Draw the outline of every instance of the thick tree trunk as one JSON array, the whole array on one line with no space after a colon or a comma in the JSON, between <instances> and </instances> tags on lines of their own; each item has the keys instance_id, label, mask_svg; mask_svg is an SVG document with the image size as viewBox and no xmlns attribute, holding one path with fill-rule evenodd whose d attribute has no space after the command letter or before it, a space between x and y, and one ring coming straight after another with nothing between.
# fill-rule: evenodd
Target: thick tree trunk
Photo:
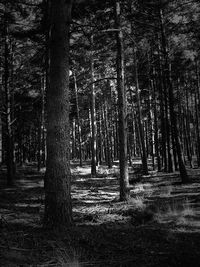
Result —
<instances>
[{"instance_id":1,"label":"thick tree trunk","mask_svg":"<svg viewBox=\"0 0 200 267\"><path fill-rule=\"evenodd\" d=\"M71 14L72 0L51 0L50 4L50 83L47 92L47 157L45 183L45 207L44 226L48 228L61 228L70 226L72 223L71 187L70 160L70 144L69 135L70 131L69 118L69 35Z\"/></svg>"},{"instance_id":2,"label":"thick tree trunk","mask_svg":"<svg viewBox=\"0 0 200 267\"><path fill-rule=\"evenodd\" d=\"M118 130L119 128L119 153L120 175L120 200L123 201L128 199L129 197L130 191L129 187L128 166L127 143L127 116L126 97L124 70L124 57L123 38L123 34L121 29L120 14L121 14L120 9L120 5L119 1L116 1L115 8L115 19L116 27L118 31L116 35L117 43L117 81L118 99L119 121Z\"/></svg>"}]
</instances>

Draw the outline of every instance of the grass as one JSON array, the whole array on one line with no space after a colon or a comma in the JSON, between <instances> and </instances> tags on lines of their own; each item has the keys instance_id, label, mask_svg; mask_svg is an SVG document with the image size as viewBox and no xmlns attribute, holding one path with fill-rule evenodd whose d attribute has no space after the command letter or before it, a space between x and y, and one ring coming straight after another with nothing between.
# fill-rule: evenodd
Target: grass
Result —
<instances>
[{"instance_id":1,"label":"grass","mask_svg":"<svg viewBox=\"0 0 200 267\"><path fill-rule=\"evenodd\" d=\"M73 267L88 266L124 266L151 267L160 266L164 267L185 266L195 266L196 259L199 258L200 237L198 233L194 236L186 231L179 235L171 230L176 228L182 229L191 224L191 218L195 217L197 213L194 207L190 204L191 198L183 197L194 191L193 187L198 191L197 186L191 185L190 191L188 185L183 187L178 184L170 184L173 179L163 176L163 180L159 177L148 177L144 180L135 183L131 188L131 198L126 202L118 202L119 196L119 182L116 177L118 170L117 166L107 171L106 166L99 168L97 177L91 179L89 166L85 164L84 168L74 167L72 192L73 200L73 209L76 226L66 232L59 234L45 232L40 228L44 205L42 201L44 196L38 173L24 172L22 177L20 186L13 189L0 191L0 209L3 214L2 224L0 231L0 249L2 253L0 257L1 266L44 266L69 266ZM177 261L182 264L188 261L188 265L177 265ZM193 257L194 261L189 261L189 257ZM191 195L193 200L197 196Z\"/></svg>"},{"instance_id":2,"label":"grass","mask_svg":"<svg viewBox=\"0 0 200 267\"><path fill-rule=\"evenodd\" d=\"M57 264L62 267L79 267L81 266L80 263L81 254L76 251L75 248L71 247L66 248L64 243L63 246L56 249L56 253L55 251L56 256Z\"/></svg>"},{"instance_id":3,"label":"grass","mask_svg":"<svg viewBox=\"0 0 200 267\"><path fill-rule=\"evenodd\" d=\"M128 200L128 204L132 206L136 209L139 210L137 209L141 210L145 210L146 209L146 205L144 201L144 198L141 196L136 196L134 199L133 197Z\"/></svg>"},{"instance_id":4,"label":"grass","mask_svg":"<svg viewBox=\"0 0 200 267\"><path fill-rule=\"evenodd\" d=\"M159 223L168 223L172 222L176 225L187 225L189 218L191 218L193 217L195 213L194 209L187 199L183 200L184 199L179 199L166 203L165 209L161 208L158 208L157 211L154 216L155 220Z\"/></svg>"}]
</instances>

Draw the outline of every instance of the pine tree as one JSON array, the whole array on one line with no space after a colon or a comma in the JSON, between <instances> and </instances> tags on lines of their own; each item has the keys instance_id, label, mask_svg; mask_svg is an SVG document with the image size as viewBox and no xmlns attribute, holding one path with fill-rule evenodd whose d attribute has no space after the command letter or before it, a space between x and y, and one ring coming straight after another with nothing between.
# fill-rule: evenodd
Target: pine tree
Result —
<instances>
[{"instance_id":1,"label":"pine tree","mask_svg":"<svg viewBox=\"0 0 200 267\"><path fill-rule=\"evenodd\" d=\"M51 0L50 5L50 49L50 76L49 87L47 91L47 157L45 181L45 208L44 225L49 228L66 227L72 225L71 188L70 159L69 120L69 35L71 15L72 1L56 0Z\"/></svg>"}]
</instances>

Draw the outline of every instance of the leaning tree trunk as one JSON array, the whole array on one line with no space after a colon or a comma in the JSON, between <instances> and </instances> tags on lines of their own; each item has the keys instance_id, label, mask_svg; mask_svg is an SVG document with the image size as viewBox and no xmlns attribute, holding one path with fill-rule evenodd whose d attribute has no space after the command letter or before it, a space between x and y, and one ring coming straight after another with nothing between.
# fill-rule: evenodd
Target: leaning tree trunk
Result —
<instances>
[{"instance_id":1,"label":"leaning tree trunk","mask_svg":"<svg viewBox=\"0 0 200 267\"><path fill-rule=\"evenodd\" d=\"M118 97L119 123L118 127L119 135L119 153L120 175L120 200L123 201L128 199L129 197L130 192L129 188L128 165L127 142L127 117L126 96L125 85L124 78L125 80L124 73L124 57L123 38L123 34L121 29L120 16L120 5L119 1L116 1L115 10L115 22L117 30L118 30L116 35L117 43L117 83Z\"/></svg>"},{"instance_id":2,"label":"leaning tree trunk","mask_svg":"<svg viewBox=\"0 0 200 267\"><path fill-rule=\"evenodd\" d=\"M47 91L47 157L45 183L45 207L44 226L48 228L57 228L70 226L72 223L71 186L70 161L70 139L69 110L69 36L72 2L72 0L51 0L50 5L50 81Z\"/></svg>"}]
</instances>

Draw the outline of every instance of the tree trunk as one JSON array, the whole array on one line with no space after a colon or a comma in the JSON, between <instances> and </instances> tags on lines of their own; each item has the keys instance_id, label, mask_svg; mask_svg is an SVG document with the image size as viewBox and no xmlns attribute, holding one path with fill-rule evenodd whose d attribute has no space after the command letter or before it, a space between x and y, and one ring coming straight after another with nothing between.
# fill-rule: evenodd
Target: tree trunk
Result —
<instances>
[{"instance_id":1,"label":"tree trunk","mask_svg":"<svg viewBox=\"0 0 200 267\"><path fill-rule=\"evenodd\" d=\"M43 77L42 96L42 106L41 123L41 128L42 126L41 133L41 162L44 167L46 163L46 135L45 118L45 97L47 85L47 78L45 73Z\"/></svg>"},{"instance_id":2,"label":"tree trunk","mask_svg":"<svg viewBox=\"0 0 200 267\"><path fill-rule=\"evenodd\" d=\"M74 117L72 120L72 149L71 158L73 161L76 157L76 122Z\"/></svg>"},{"instance_id":3,"label":"tree trunk","mask_svg":"<svg viewBox=\"0 0 200 267\"><path fill-rule=\"evenodd\" d=\"M134 52L135 70L135 77L136 95L137 101L138 117L138 121L139 135L141 146L142 161L143 171L144 174L148 174L148 170L147 155L146 147L145 142L144 130L142 122L141 104L140 97L139 87L138 72L137 61L136 52L134 48Z\"/></svg>"},{"instance_id":4,"label":"tree trunk","mask_svg":"<svg viewBox=\"0 0 200 267\"><path fill-rule=\"evenodd\" d=\"M164 66L166 81L168 85L169 101L169 108L171 123L171 130L174 137L179 166L180 175L183 183L185 183L189 181L189 180L184 162L182 150L180 142L179 133L177 125L177 120L174 105L174 98L173 89L170 72L169 65L169 61L167 47L165 33L163 27L162 16L161 9L159 14L160 18L160 22L161 38L164 61Z\"/></svg>"},{"instance_id":5,"label":"tree trunk","mask_svg":"<svg viewBox=\"0 0 200 267\"><path fill-rule=\"evenodd\" d=\"M198 107L198 100L197 93L195 90L195 119L196 135L196 140L197 146L196 144L197 148L196 146L197 163L198 167L200 167L200 138L199 123L199 118L198 114L199 116Z\"/></svg>"},{"instance_id":6,"label":"tree trunk","mask_svg":"<svg viewBox=\"0 0 200 267\"><path fill-rule=\"evenodd\" d=\"M41 169L41 155L42 155L41 151L42 153L41 148L41 141L42 125L41 114L37 117L39 117L38 123L38 127L37 138L38 136L37 140L38 138L37 147L37 170L40 171Z\"/></svg>"},{"instance_id":7,"label":"tree trunk","mask_svg":"<svg viewBox=\"0 0 200 267\"><path fill-rule=\"evenodd\" d=\"M119 135L119 153L120 175L120 201L124 201L128 199L130 194L129 183L128 170L128 166L127 143L127 117L126 96L124 70L124 57L123 38L123 34L121 28L120 14L121 14L119 1L116 1L115 8L115 23L118 30L116 35L117 45L117 81L118 99L119 123L118 127Z\"/></svg>"},{"instance_id":8,"label":"tree trunk","mask_svg":"<svg viewBox=\"0 0 200 267\"><path fill-rule=\"evenodd\" d=\"M81 126L80 118L79 109L78 93L78 90L76 76L74 73L74 84L75 90L76 104L77 118L78 134L79 151L79 163L80 161L79 165L82 166L82 141Z\"/></svg>"},{"instance_id":9,"label":"tree trunk","mask_svg":"<svg viewBox=\"0 0 200 267\"><path fill-rule=\"evenodd\" d=\"M108 103L106 99L105 102L103 106L104 110L104 121L105 135L105 139L106 155L106 161L108 162L106 162L108 166L108 168L112 168L111 150L111 146L109 133L108 118Z\"/></svg>"},{"instance_id":10,"label":"tree trunk","mask_svg":"<svg viewBox=\"0 0 200 267\"><path fill-rule=\"evenodd\" d=\"M2 110L0 110L0 166L1 166L3 159L2 140L3 142L2 135ZM2 90L2 86L0 86L0 105L2 108L3 104L3 99ZM3 84L2 74L1 76L0 74L0 84Z\"/></svg>"},{"instance_id":11,"label":"tree trunk","mask_svg":"<svg viewBox=\"0 0 200 267\"><path fill-rule=\"evenodd\" d=\"M14 184L15 174L14 152L14 148L11 123L12 121L11 115L12 109L11 99L12 99L11 95L9 79L9 46L8 29L7 22L5 18L5 41L4 62L4 80L5 100L5 116L6 116L5 120L6 140L6 155L7 175L7 184L8 186L12 186Z\"/></svg>"},{"instance_id":12,"label":"tree trunk","mask_svg":"<svg viewBox=\"0 0 200 267\"><path fill-rule=\"evenodd\" d=\"M69 115L69 35L71 15L72 0L51 0L50 5L50 70L50 83L47 92L47 157L45 183L45 207L44 226L51 229L67 227L72 224L71 184L70 161L70 142L69 138L70 134Z\"/></svg>"},{"instance_id":13,"label":"tree trunk","mask_svg":"<svg viewBox=\"0 0 200 267\"><path fill-rule=\"evenodd\" d=\"M157 165L158 171L161 171L160 152L159 150L159 146L158 129L158 118L157 109L158 111L157 98L156 91L157 87L156 82L154 77L152 81L153 99L153 108L154 120L154 124L155 140L155 153L157 161ZM153 74L155 77L156 73L155 68L153 68Z\"/></svg>"},{"instance_id":14,"label":"tree trunk","mask_svg":"<svg viewBox=\"0 0 200 267\"><path fill-rule=\"evenodd\" d=\"M95 98L95 94L94 75L94 68L93 49L93 35L91 38L91 59L91 97L91 135L92 133L91 140L91 150L92 154L91 165L91 175L96 175L96 166L97 160L96 156L97 142L97 136L96 121L96 117Z\"/></svg>"}]
</instances>

